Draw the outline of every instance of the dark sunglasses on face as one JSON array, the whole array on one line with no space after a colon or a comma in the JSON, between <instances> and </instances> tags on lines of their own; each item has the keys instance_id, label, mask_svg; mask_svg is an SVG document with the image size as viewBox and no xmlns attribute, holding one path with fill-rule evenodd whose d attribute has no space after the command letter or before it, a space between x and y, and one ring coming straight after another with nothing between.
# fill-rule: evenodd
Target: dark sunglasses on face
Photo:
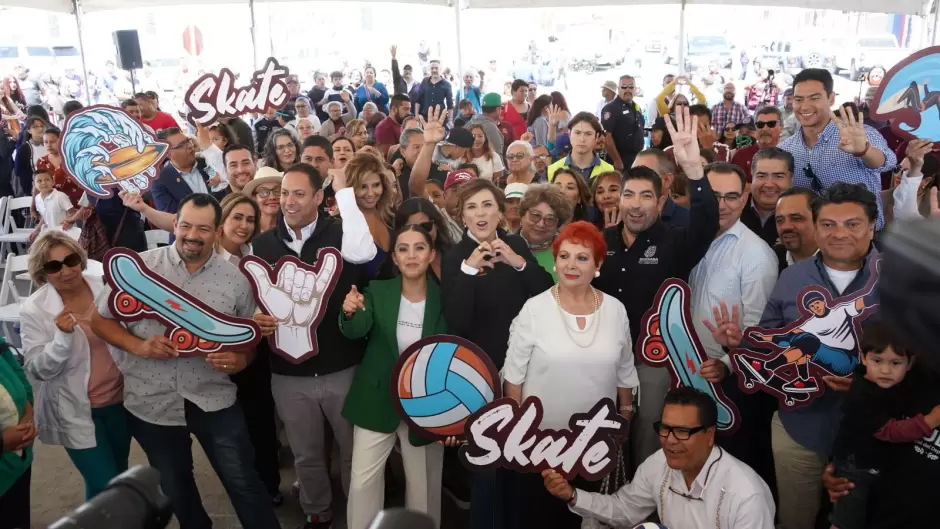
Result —
<instances>
[{"instance_id":1,"label":"dark sunglasses on face","mask_svg":"<svg viewBox=\"0 0 940 529\"><path fill-rule=\"evenodd\" d=\"M74 267L80 265L82 260L81 256L76 253L70 254L60 261L52 260L45 262L42 268L43 272L49 275L58 273L62 270L63 266L70 267Z\"/></svg>"},{"instance_id":2,"label":"dark sunglasses on face","mask_svg":"<svg viewBox=\"0 0 940 529\"><path fill-rule=\"evenodd\" d=\"M620 89L625 90L633 90L635 87L635 85L620 85Z\"/></svg>"},{"instance_id":3,"label":"dark sunglasses on face","mask_svg":"<svg viewBox=\"0 0 940 529\"><path fill-rule=\"evenodd\" d=\"M756 128L758 129L762 129L765 127L775 128L777 126L778 122L777 120L773 120L769 121L763 122L757 120L756 124Z\"/></svg>"},{"instance_id":4,"label":"dark sunglasses on face","mask_svg":"<svg viewBox=\"0 0 940 529\"><path fill-rule=\"evenodd\" d=\"M688 102L679 102L675 103L675 106L682 106L686 107L690 105L689 104Z\"/></svg>"}]
</instances>

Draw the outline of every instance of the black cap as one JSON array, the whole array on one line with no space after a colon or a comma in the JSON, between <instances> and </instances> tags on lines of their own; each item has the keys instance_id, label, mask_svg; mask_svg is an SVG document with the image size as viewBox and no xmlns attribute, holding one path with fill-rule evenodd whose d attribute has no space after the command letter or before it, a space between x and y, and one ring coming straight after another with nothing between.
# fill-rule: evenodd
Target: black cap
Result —
<instances>
[{"instance_id":1,"label":"black cap","mask_svg":"<svg viewBox=\"0 0 940 529\"><path fill-rule=\"evenodd\" d=\"M654 122L650 130L660 130L664 131L668 130L665 122L665 118L659 115Z\"/></svg>"},{"instance_id":2,"label":"black cap","mask_svg":"<svg viewBox=\"0 0 940 529\"><path fill-rule=\"evenodd\" d=\"M471 132L461 127L456 127L450 131L443 143L453 145L462 148L471 148L474 142L474 138Z\"/></svg>"}]
</instances>

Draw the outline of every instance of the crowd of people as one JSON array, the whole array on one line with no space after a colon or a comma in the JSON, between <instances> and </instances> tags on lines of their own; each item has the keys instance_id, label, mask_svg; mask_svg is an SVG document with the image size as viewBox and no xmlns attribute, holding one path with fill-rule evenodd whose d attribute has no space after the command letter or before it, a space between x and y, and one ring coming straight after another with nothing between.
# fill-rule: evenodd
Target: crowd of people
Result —
<instances>
[{"instance_id":1,"label":"crowd of people","mask_svg":"<svg viewBox=\"0 0 940 529\"><path fill-rule=\"evenodd\" d=\"M880 239L887 228L904 230L904 220L940 214L937 195L938 160L929 141L905 141L867 123L856 105L836 106L832 76L824 70L804 69L783 94L770 96L753 110L735 100L735 84L725 85L722 101L710 108L677 90L688 78L667 76L650 129L630 74L604 84L598 109L570 111L562 93L541 94L525 79L510 81L508 97L469 74L454 88L433 58L422 81L399 66L392 48L392 86L381 83L370 66L354 91L339 72L319 76L306 94L292 78L288 105L251 119L234 118L189 131L160 109L159 94L141 92L119 105L167 145L169 155L148 193L87 198L61 167L60 133L40 106L24 108L14 156L0 159L12 169L5 195L35 197L33 214L41 219L29 250L29 274L38 288L21 306L22 365L5 344L0 365L0 528L29 528L32 442L62 445L84 479L89 499L127 466L131 438L147 453L182 529L212 527L193 479L191 434L199 440L245 529L279 528L275 510L283 501L278 429L285 429L307 529L331 527L334 489L346 493L348 527L364 529L383 507L387 461L397 443L404 466L406 506L428 513L440 527L442 495L452 496L475 528L580 527L583 521L625 527L652 520L672 529L754 528L923 529L936 526L934 478L940 476L940 379L915 360L919 352L900 347L878 316L877 291L864 297L864 307L875 307L859 338L840 321L830 329L855 355L853 376L826 377L827 392L801 409L782 408L770 394L742 392L727 353L742 344L745 327L782 328L802 315L797 296L806 287L822 288L834 299L860 294L878 273ZM566 429L570 417L609 397L632 428L621 450L627 482L566 481L559 473L463 468L455 462L460 439L431 443L400 420L391 401L391 369L400 353L424 336L454 334L479 345L499 368L505 395L519 402L533 395L543 402L542 428ZM334 290L326 300L295 293L292 308L326 306L315 332L319 352L297 364L273 353L265 340L252 350L182 358L156 319L120 324L107 305L110 288L90 264L114 246L139 251L147 267L223 314L254 318L266 337L286 330L282 320L259 312L248 281L236 265L251 254L273 265L287 255L315 264L322 249L336 248L344 261ZM699 374L722 388L740 412L740 427L732 433L718 431L715 401L695 388L672 389L668 368L645 365L633 353L641 322L663 282L674 277L689 282L693 324L708 356ZM791 361L803 382L808 359L824 363L829 347L758 367L768 374ZM170 231L170 245L148 250L146 229ZM331 458L338 457L341 484L332 485ZM35 395L27 375L40 381ZM82 106L70 100L65 115Z\"/></svg>"}]
</instances>

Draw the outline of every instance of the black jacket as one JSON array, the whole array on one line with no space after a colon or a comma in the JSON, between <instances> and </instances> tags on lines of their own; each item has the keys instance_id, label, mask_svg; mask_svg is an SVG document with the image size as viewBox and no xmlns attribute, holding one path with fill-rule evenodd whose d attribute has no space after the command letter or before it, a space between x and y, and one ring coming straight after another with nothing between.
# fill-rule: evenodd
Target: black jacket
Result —
<instances>
[{"instance_id":1,"label":"black jacket","mask_svg":"<svg viewBox=\"0 0 940 529\"><path fill-rule=\"evenodd\" d=\"M271 373L288 376L320 376L340 371L358 364L362 359L365 342L361 340L349 340L342 335L337 323L345 297L354 284L363 291L365 281L362 266L343 260L340 276L327 304L325 314L317 330L318 354L299 364L294 364L277 354L271 354ZM304 244L299 258L305 263L315 264L319 249L331 247L342 250L342 225L340 220L320 215L312 235ZM253 253L273 266L285 255L298 255L283 241L291 239L283 217L279 214L276 227L258 236L253 242Z\"/></svg>"},{"instance_id":2,"label":"black jacket","mask_svg":"<svg viewBox=\"0 0 940 529\"><path fill-rule=\"evenodd\" d=\"M777 242L779 237L776 227L775 217L772 215L763 223L753 204L752 198L745 206L740 219L744 225L756 234L770 246L773 247Z\"/></svg>"},{"instance_id":3,"label":"black jacket","mask_svg":"<svg viewBox=\"0 0 940 529\"><path fill-rule=\"evenodd\" d=\"M497 236L503 240L520 256L526 260L526 267L520 272L505 263L499 263L482 275L469 275L461 270L461 265L479 245L465 233L461 241L445 254L442 264L442 297L444 313L449 326L453 333L476 344L489 355L498 368L502 367L508 346L510 325L528 299L543 292L552 286L553 279L538 263L523 239L517 235L508 235L500 229Z\"/></svg>"},{"instance_id":4,"label":"black jacket","mask_svg":"<svg viewBox=\"0 0 940 529\"><path fill-rule=\"evenodd\" d=\"M690 222L687 228L669 227L660 220L638 236L631 247L627 248L622 237L623 223L603 230L607 248L607 254L600 270L600 276L594 280L594 286L622 302L627 310L632 338L636 340L643 315L651 307L659 288L666 279L675 278L687 281L692 268L704 257L719 228L718 204L706 178L690 182Z\"/></svg>"}]
</instances>

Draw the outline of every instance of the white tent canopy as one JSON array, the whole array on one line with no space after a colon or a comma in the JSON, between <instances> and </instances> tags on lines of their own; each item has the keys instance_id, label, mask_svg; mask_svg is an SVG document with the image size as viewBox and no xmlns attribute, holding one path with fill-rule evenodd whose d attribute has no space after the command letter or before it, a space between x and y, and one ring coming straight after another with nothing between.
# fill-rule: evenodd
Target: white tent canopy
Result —
<instances>
[{"instance_id":1,"label":"white tent canopy","mask_svg":"<svg viewBox=\"0 0 940 529\"><path fill-rule=\"evenodd\" d=\"M640 5L663 4L712 5L765 5L779 7L790 7L812 9L827 9L860 12L873 12L924 15L926 2L922 0L734 0L687 0L683 2L679 0L589 0L585 1L573 0L463 0L462 7L467 9L504 8L544 8L597 6L610 5ZM98 11L139 7L149 7L193 4L193 0L85 0L78 2L83 12L89 13ZM0 6L22 7L69 13L74 12L74 0L0 0ZM370 2L393 2L443 6L452 6L452 0L366 0ZM194 0L198 4L219 4L234 3L230 0ZM269 2L290 1L292 0L265 0Z\"/></svg>"}]
</instances>

